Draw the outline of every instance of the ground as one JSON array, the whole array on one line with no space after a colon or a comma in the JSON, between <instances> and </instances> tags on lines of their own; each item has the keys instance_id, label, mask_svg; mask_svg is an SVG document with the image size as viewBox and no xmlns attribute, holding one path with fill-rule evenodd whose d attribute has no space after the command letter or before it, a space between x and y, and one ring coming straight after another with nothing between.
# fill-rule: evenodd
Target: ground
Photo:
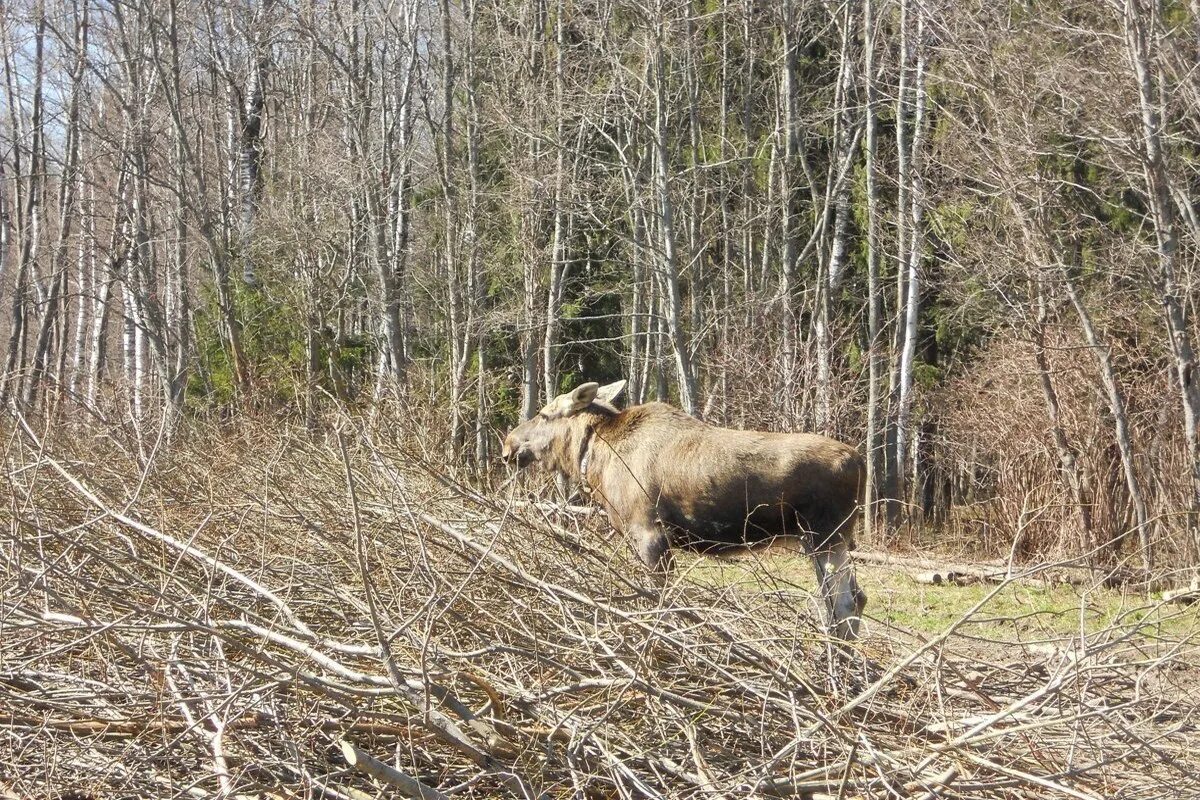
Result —
<instances>
[{"instance_id":1,"label":"ground","mask_svg":"<svg viewBox=\"0 0 1200 800\"><path fill-rule=\"evenodd\" d=\"M958 633L1001 643L1058 641L1082 635L1091 637L1116 629L1136 631L1141 637L1183 642L1200 632L1200 604L1164 603L1161 590L1149 593L1129 587L1112 588L1037 580L1014 580L1004 585L980 581L963 585L932 585L918 581L910 569L864 563L855 565L859 583L870 599L867 611L868 627L877 630L897 626L920 634L937 635L958 622ZM786 588L813 590L814 580L811 567L803 556L774 553L766 557L696 561L688 572L702 583L731 584L768 591ZM963 622L962 618L987 597L987 601Z\"/></svg>"},{"instance_id":2,"label":"ground","mask_svg":"<svg viewBox=\"0 0 1200 800\"><path fill-rule=\"evenodd\" d=\"M360 427L334 437L246 428L243 443L224 432L145 457L135 443L70 435L44 441L27 432L8 438L10 529L0 540L0 558L13 579L0 584L0 796L381 797L396 793L365 765L374 757L430 790L468 799L504 796L701 798L765 796L1006 800L1200 797L1196 611L1133 592L1028 583L926 586L900 567L861 563L859 581L871 598L863 640L847 647L823 633L810 565L796 555L766 553L731 561L681 556L678 579L664 592L598 514L562 508L518 487L478 493L412 452L391 427Z\"/></svg>"}]
</instances>

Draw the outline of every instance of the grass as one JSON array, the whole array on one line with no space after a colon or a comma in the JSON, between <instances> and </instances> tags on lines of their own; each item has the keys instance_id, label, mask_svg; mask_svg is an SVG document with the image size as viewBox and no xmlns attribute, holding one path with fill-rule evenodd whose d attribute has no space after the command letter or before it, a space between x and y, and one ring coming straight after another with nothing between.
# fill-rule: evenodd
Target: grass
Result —
<instances>
[{"instance_id":1,"label":"grass","mask_svg":"<svg viewBox=\"0 0 1200 800\"><path fill-rule=\"evenodd\" d=\"M990 594L996 593L957 629L959 633L995 642L1011 643L1132 632L1143 639L1178 641L1200 633L1200 604L1190 606L1162 603L1160 592L1148 595L1132 590L1014 581L998 589L998 584L981 583L959 586L922 584L909 574L891 567L863 564L857 566L858 581L870 599L867 609L868 627L895 626L926 635L938 635L957 622ZM696 561L689 572L695 582L716 586L737 586L744 590L777 591L783 589L813 591L815 580L805 557L775 554L761 559Z\"/></svg>"}]
</instances>

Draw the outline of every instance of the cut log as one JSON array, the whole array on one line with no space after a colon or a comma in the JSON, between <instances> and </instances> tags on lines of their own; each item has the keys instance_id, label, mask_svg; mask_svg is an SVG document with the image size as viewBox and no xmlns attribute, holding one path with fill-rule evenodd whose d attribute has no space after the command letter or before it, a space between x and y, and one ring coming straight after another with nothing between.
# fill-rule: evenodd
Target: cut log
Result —
<instances>
[{"instance_id":1,"label":"cut log","mask_svg":"<svg viewBox=\"0 0 1200 800\"><path fill-rule=\"evenodd\" d=\"M1165 591L1162 596L1164 602L1186 605L1190 605L1200 600L1200 590L1193 588Z\"/></svg>"},{"instance_id":2,"label":"cut log","mask_svg":"<svg viewBox=\"0 0 1200 800\"><path fill-rule=\"evenodd\" d=\"M876 551L854 551L853 559L860 563L893 567L911 575L919 582L934 585L964 585L981 582L1000 582L1010 577L1008 562L990 560L970 564ZM1086 567L1070 564L1055 564L1028 575L1018 575L1026 567L1014 567L1014 580L1046 584L1092 585L1096 580Z\"/></svg>"}]
</instances>

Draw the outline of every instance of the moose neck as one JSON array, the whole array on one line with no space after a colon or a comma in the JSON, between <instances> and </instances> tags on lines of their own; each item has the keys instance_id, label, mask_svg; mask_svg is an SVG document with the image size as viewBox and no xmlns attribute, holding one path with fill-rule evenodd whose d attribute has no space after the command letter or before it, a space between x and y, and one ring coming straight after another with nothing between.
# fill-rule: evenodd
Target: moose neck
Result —
<instances>
[{"instance_id":1,"label":"moose neck","mask_svg":"<svg viewBox=\"0 0 1200 800\"><path fill-rule=\"evenodd\" d=\"M595 430L594 424L588 424L585 429L579 451L577 466L577 480L581 492L585 495L590 494L591 488L588 479L587 472L591 454L591 445Z\"/></svg>"},{"instance_id":2,"label":"moose neck","mask_svg":"<svg viewBox=\"0 0 1200 800\"><path fill-rule=\"evenodd\" d=\"M592 451L596 426L607 416L603 413L584 410L571 417L571 424L567 433L558 440L553 456L553 468L567 477L586 486L588 469L592 461Z\"/></svg>"}]
</instances>

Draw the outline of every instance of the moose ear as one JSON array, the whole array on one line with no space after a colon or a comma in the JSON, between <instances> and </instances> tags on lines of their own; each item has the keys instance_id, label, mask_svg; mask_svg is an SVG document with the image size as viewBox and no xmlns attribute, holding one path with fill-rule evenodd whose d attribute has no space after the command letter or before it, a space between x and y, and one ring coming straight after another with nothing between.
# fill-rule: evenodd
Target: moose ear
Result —
<instances>
[{"instance_id":1,"label":"moose ear","mask_svg":"<svg viewBox=\"0 0 1200 800\"><path fill-rule=\"evenodd\" d=\"M574 413L581 410L589 405L596 399L599 388L599 384L595 382L588 382L577 387L568 395L569 401L569 409L566 413Z\"/></svg>"},{"instance_id":2,"label":"moose ear","mask_svg":"<svg viewBox=\"0 0 1200 800\"><path fill-rule=\"evenodd\" d=\"M615 407L616 402L624 392L627 382L626 380L622 379L606 385L599 389L597 395L597 402L610 406Z\"/></svg>"}]
</instances>

